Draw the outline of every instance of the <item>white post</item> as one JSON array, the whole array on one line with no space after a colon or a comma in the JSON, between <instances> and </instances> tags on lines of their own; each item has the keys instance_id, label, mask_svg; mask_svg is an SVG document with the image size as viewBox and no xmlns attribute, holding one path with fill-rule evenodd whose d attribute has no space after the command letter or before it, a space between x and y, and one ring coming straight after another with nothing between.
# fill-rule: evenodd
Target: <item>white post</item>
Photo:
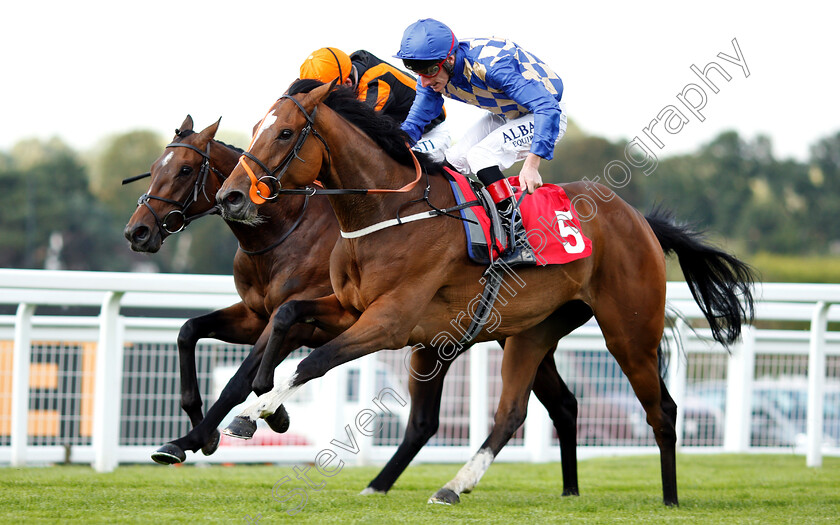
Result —
<instances>
[{"instance_id":1,"label":"white post","mask_svg":"<svg viewBox=\"0 0 840 525\"><path fill-rule=\"evenodd\" d=\"M26 462L26 452L28 433L31 345L31 322L35 309L34 304L20 303L17 309L15 323L12 374L11 439L11 466L23 466Z\"/></svg>"},{"instance_id":2,"label":"white post","mask_svg":"<svg viewBox=\"0 0 840 525\"><path fill-rule=\"evenodd\" d=\"M677 318L674 328L674 338L671 347L670 358L667 372L666 383L670 394L677 406L678 417L675 426L675 430L677 437L677 449L681 448L684 425L684 413L681 409L685 395L687 379L687 361L685 365L681 359L679 348L685 348L685 336L686 324L682 318Z\"/></svg>"},{"instance_id":3,"label":"white post","mask_svg":"<svg viewBox=\"0 0 840 525\"><path fill-rule=\"evenodd\" d=\"M489 419L488 400L488 346L496 343L480 343L472 347L468 352L470 363L470 392L469 443L471 451L478 451L488 436Z\"/></svg>"},{"instance_id":4,"label":"white post","mask_svg":"<svg viewBox=\"0 0 840 525\"><path fill-rule=\"evenodd\" d=\"M125 292L107 292L103 299L100 316L100 328L95 371L94 406L92 443L94 451L94 469L99 472L111 472L118 466L117 450L119 443L123 356L123 335L120 330L119 319L120 302Z\"/></svg>"},{"instance_id":5,"label":"white post","mask_svg":"<svg viewBox=\"0 0 840 525\"><path fill-rule=\"evenodd\" d=\"M827 315L831 304L820 301L816 305L812 316L810 334L808 372L807 430L806 466L811 467L820 467L822 463L823 415L823 399L825 375L825 338L827 327Z\"/></svg>"},{"instance_id":6,"label":"white post","mask_svg":"<svg viewBox=\"0 0 840 525\"><path fill-rule=\"evenodd\" d=\"M745 452L749 448L752 418L752 398L755 355L755 335L754 328L750 325L745 325L742 329L741 343L733 348L728 364L726 391L726 408L724 438L724 450L728 452Z\"/></svg>"}]
</instances>

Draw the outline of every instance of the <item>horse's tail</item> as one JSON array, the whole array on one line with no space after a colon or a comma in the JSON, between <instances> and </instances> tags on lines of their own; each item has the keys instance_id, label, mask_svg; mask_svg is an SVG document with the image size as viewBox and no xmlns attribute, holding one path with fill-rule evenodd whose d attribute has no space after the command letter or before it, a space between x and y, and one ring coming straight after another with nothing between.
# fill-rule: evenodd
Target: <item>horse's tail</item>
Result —
<instances>
[{"instance_id":1,"label":"horse's tail","mask_svg":"<svg viewBox=\"0 0 840 525\"><path fill-rule=\"evenodd\" d=\"M646 218L665 254L676 254L685 279L694 298L708 322L714 339L727 347L739 338L742 324L754 320L754 301L752 290L756 277L755 271L747 264L733 256L705 242L703 234L692 229L688 226L675 223L673 212L657 207Z\"/></svg>"}]
</instances>

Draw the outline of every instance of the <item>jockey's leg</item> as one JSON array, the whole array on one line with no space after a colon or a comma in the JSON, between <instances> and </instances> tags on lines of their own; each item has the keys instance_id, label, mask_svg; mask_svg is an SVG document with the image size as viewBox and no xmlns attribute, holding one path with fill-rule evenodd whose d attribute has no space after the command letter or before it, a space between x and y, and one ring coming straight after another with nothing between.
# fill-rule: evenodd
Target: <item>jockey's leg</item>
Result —
<instances>
[{"instance_id":1,"label":"jockey's leg","mask_svg":"<svg viewBox=\"0 0 840 525\"><path fill-rule=\"evenodd\" d=\"M484 183L498 210L504 225L509 233L508 238L508 249L501 255L501 260L509 266L536 265L537 261L532 249L527 239L526 232L519 213L516 207L516 201L512 187L498 166L491 166L480 170L477 174L479 179Z\"/></svg>"}]
</instances>

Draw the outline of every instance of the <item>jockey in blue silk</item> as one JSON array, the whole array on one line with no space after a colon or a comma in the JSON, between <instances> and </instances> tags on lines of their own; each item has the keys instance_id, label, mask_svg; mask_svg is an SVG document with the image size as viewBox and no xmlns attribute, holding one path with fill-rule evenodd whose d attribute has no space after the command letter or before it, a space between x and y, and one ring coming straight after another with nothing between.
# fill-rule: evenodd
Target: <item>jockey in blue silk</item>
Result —
<instances>
[{"instance_id":1,"label":"jockey in blue silk","mask_svg":"<svg viewBox=\"0 0 840 525\"><path fill-rule=\"evenodd\" d=\"M415 99L402 128L415 142L419 139L425 126L440 113L444 96L482 108L488 111L457 143L446 151L446 160L461 173L476 175L487 188L508 227L514 231L516 242L501 257L508 265L534 265L536 259L526 239L524 229L517 218L513 189L501 171L524 159L519 179L523 190L532 193L543 184L538 170L541 159L552 160L554 146L565 134L567 120L562 100L563 82L546 64L511 41L497 38L466 39L459 42L450 28L434 19L422 19L405 29L399 52L395 56L402 59L406 68L419 75Z\"/></svg>"}]
</instances>

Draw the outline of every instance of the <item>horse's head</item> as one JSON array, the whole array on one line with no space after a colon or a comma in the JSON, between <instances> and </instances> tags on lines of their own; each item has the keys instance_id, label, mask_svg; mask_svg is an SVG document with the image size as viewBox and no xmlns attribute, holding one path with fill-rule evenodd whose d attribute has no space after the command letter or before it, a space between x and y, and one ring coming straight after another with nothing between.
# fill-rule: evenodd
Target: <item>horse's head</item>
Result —
<instances>
[{"instance_id":1,"label":"horse's head","mask_svg":"<svg viewBox=\"0 0 840 525\"><path fill-rule=\"evenodd\" d=\"M327 96L334 83L319 86L309 92L283 96L274 103L266 115L255 127L251 144L217 194L217 201L225 219L246 222L253 222L257 215L257 206L277 197L281 189L305 187L313 183L319 175L326 152L326 143L313 126L317 107ZM315 139L307 140L314 135Z\"/></svg>"},{"instance_id":2,"label":"horse's head","mask_svg":"<svg viewBox=\"0 0 840 525\"><path fill-rule=\"evenodd\" d=\"M217 177L224 178L211 164L210 148L219 125L219 120L199 133L193 132L193 119L188 115L163 153L152 165L150 173L123 181L123 183L150 175L151 179L149 190L139 198L137 208L131 217L124 231L125 237L129 240L133 251L154 253L158 251L164 239L169 235L181 231L194 219L212 212L215 207L213 197L218 186Z\"/></svg>"}]
</instances>

